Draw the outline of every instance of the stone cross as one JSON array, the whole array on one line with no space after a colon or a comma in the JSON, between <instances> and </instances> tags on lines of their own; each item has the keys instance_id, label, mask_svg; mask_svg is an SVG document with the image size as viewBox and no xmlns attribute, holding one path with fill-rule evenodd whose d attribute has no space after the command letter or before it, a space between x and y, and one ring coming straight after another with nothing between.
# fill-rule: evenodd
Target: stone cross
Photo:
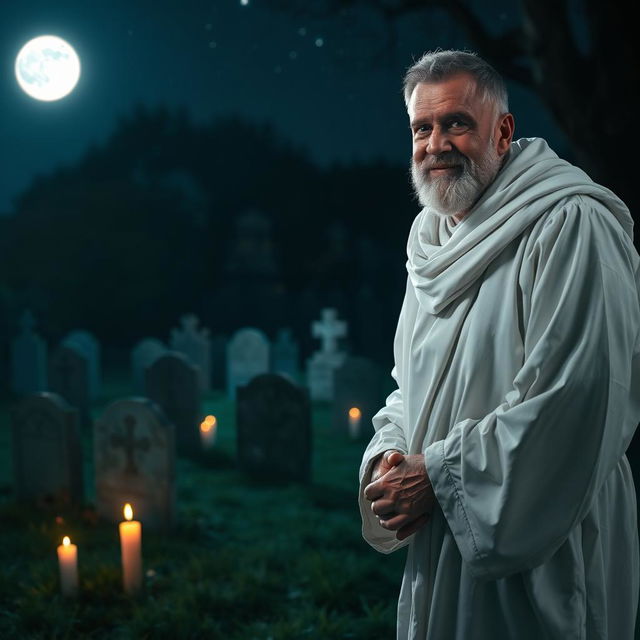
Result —
<instances>
[{"instance_id":1,"label":"stone cross","mask_svg":"<svg viewBox=\"0 0 640 640\"><path fill-rule=\"evenodd\" d=\"M135 463L135 449L145 452L149 450L150 444L148 438L140 438L136 440L133 435L136 425L136 418L131 415L126 415L123 421L126 433L124 436L117 434L112 435L110 441L112 447L121 447L125 449L126 458L125 473L138 474L138 470Z\"/></svg>"},{"instance_id":2,"label":"stone cross","mask_svg":"<svg viewBox=\"0 0 640 640\"><path fill-rule=\"evenodd\" d=\"M314 322L312 326L312 331L313 337L318 338L322 341L322 346L321 351L324 353L333 353L337 352L337 339L347 336L346 322L337 320L337 313L336 309L326 308L322 310L322 320Z\"/></svg>"}]
</instances>

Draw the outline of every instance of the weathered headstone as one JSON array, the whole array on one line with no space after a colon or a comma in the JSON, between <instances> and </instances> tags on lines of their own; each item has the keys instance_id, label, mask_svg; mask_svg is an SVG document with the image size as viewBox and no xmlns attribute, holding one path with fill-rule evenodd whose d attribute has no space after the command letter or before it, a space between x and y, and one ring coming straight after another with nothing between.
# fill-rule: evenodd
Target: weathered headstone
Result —
<instances>
[{"instance_id":1,"label":"weathered headstone","mask_svg":"<svg viewBox=\"0 0 640 640\"><path fill-rule=\"evenodd\" d=\"M262 331L251 328L245 328L236 332L228 344L227 349L227 388L229 397L234 399L237 387L247 385L255 376L269 372L269 358L270 346L267 338Z\"/></svg>"},{"instance_id":2,"label":"weathered headstone","mask_svg":"<svg viewBox=\"0 0 640 640\"><path fill-rule=\"evenodd\" d=\"M146 398L128 398L114 401L96 421L94 432L94 455L96 498L96 507L98 515L112 522L122 521L124 504L130 503L134 511L134 517L142 522L144 528L163 530L169 528L173 523L175 508L175 455L174 430L167 418L158 406Z\"/></svg>"},{"instance_id":3,"label":"weathered headstone","mask_svg":"<svg viewBox=\"0 0 640 640\"><path fill-rule=\"evenodd\" d=\"M199 384L199 369L182 354L177 352L169 351L157 359L151 366L146 369L145 378L145 395L160 406L165 415L174 426L177 449L179 453L189 455L197 455L201 449L199 429L202 418L201 403L201 396Z\"/></svg>"},{"instance_id":4,"label":"weathered headstone","mask_svg":"<svg viewBox=\"0 0 640 640\"><path fill-rule=\"evenodd\" d=\"M86 357L88 365L89 381L89 389L90 399L96 399L100 393L101 381L101 349L98 341L90 332L83 330L74 330L65 336L62 341L62 345L67 346L81 353Z\"/></svg>"},{"instance_id":5,"label":"weathered headstone","mask_svg":"<svg viewBox=\"0 0 640 640\"><path fill-rule=\"evenodd\" d=\"M160 340L153 338L147 338L138 342L131 352L131 364L133 383L136 393L144 394L145 386L145 370L155 362L158 358L166 353L168 349Z\"/></svg>"},{"instance_id":6,"label":"weathered headstone","mask_svg":"<svg viewBox=\"0 0 640 640\"><path fill-rule=\"evenodd\" d=\"M20 332L13 341L11 347L11 386L13 391L20 394L27 394L47 390L47 349L44 340L34 332L35 322L33 314L27 309L22 315L20 321Z\"/></svg>"},{"instance_id":7,"label":"weathered headstone","mask_svg":"<svg viewBox=\"0 0 640 640\"><path fill-rule=\"evenodd\" d=\"M199 377L202 392L208 392L211 388L211 343L210 334L208 329L199 327L199 319L194 315L191 314L181 317L181 329L172 329L171 333L170 346L172 350L180 352L187 356L193 363L199 367Z\"/></svg>"},{"instance_id":8,"label":"weathered headstone","mask_svg":"<svg viewBox=\"0 0 640 640\"><path fill-rule=\"evenodd\" d=\"M338 339L347 336L347 329L346 322L337 320L337 310L329 308L322 311L322 320L312 324L312 333L314 337L321 339L322 343L321 350L314 353L307 363L307 382L310 392L312 401L332 401L334 392L333 373L342 364L345 358L345 354L338 350Z\"/></svg>"},{"instance_id":9,"label":"weathered headstone","mask_svg":"<svg viewBox=\"0 0 640 640\"><path fill-rule=\"evenodd\" d=\"M17 498L51 506L64 506L81 504L83 497L82 458L78 419L78 412L61 397L50 392L39 392L24 397L12 412L11 417L14 475Z\"/></svg>"},{"instance_id":10,"label":"weathered headstone","mask_svg":"<svg viewBox=\"0 0 640 640\"><path fill-rule=\"evenodd\" d=\"M299 388L283 377L275 374L264 374L253 378L249 384L237 389L237 446L239 467L247 474L254 478L269 481L297 481L306 482L310 480L312 439L311 432L310 401L306 390Z\"/></svg>"},{"instance_id":11,"label":"weathered headstone","mask_svg":"<svg viewBox=\"0 0 640 640\"><path fill-rule=\"evenodd\" d=\"M283 329L278 332L277 338L272 349L272 363L271 372L290 378L293 382L297 382L300 374L299 369L299 349L298 344L293 340L291 329Z\"/></svg>"},{"instance_id":12,"label":"weathered headstone","mask_svg":"<svg viewBox=\"0 0 640 640\"><path fill-rule=\"evenodd\" d=\"M383 370L375 362L363 357L347 357L344 362L334 373L334 398L332 404L332 422L334 427L354 439L364 438L369 439L373 435L372 418L384 404L386 395L385 390L385 376ZM350 416L350 410L357 410Z\"/></svg>"},{"instance_id":13,"label":"weathered headstone","mask_svg":"<svg viewBox=\"0 0 640 640\"><path fill-rule=\"evenodd\" d=\"M85 355L70 346L59 345L54 351L49 361L48 375L49 379L49 387L51 391L60 395L70 404L79 410L81 425L86 427L91 423L88 361Z\"/></svg>"}]
</instances>

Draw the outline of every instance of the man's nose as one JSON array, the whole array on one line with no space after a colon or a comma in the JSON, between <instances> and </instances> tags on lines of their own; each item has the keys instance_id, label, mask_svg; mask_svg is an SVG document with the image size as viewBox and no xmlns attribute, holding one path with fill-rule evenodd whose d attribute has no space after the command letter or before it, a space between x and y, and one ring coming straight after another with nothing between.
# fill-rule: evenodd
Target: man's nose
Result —
<instances>
[{"instance_id":1,"label":"man's nose","mask_svg":"<svg viewBox=\"0 0 640 640\"><path fill-rule=\"evenodd\" d=\"M426 153L434 155L437 155L443 152L452 150L452 146L447 133L438 127L434 127L431 132L427 140Z\"/></svg>"}]
</instances>

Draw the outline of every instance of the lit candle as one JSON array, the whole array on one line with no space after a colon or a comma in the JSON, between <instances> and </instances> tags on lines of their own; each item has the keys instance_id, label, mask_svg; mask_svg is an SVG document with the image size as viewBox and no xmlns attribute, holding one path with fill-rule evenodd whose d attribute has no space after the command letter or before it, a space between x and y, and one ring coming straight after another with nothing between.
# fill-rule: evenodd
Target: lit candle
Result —
<instances>
[{"instance_id":1,"label":"lit candle","mask_svg":"<svg viewBox=\"0 0 640 640\"><path fill-rule=\"evenodd\" d=\"M133 512L131 505L127 503L124 508L124 516L126 520L119 524L119 531L120 535L123 575L123 583L125 593L132 594L138 591L142 584L141 534L141 522L132 520Z\"/></svg>"},{"instance_id":2,"label":"lit candle","mask_svg":"<svg viewBox=\"0 0 640 640\"><path fill-rule=\"evenodd\" d=\"M62 594L66 596L73 596L77 593L78 581L77 558L77 546L70 543L70 537L64 536L62 544L57 547L58 561L59 559L60 581Z\"/></svg>"},{"instance_id":3,"label":"lit candle","mask_svg":"<svg viewBox=\"0 0 640 640\"><path fill-rule=\"evenodd\" d=\"M352 439L357 439L360 435L361 412L359 408L354 407L349 410L348 414L349 418L349 433Z\"/></svg>"},{"instance_id":4,"label":"lit candle","mask_svg":"<svg viewBox=\"0 0 640 640\"><path fill-rule=\"evenodd\" d=\"M203 421L200 426L201 441L203 449L210 449L215 444L217 428L217 420L215 416L209 415Z\"/></svg>"}]
</instances>

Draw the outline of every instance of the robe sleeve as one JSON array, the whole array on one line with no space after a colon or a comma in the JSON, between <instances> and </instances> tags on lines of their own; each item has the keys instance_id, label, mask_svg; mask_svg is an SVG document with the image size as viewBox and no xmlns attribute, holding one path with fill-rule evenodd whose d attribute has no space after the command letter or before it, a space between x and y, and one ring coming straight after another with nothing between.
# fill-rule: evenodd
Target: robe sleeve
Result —
<instances>
[{"instance_id":1,"label":"robe sleeve","mask_svg":"<svg viewBox=\"0 0 640 640\"><path fill-rule=\"evenodd\" d=\"M501 405L481 419L468 419L453 425L446 438L425 447L425 464L437 497L462 556L475 578L495 579L535 567L550 558L586 514L604 482L622 458L640 418L638 399L640 376L638 335L639 315L636 251L608 210L594 200L578 196L550 215L526 256L521 272L524 361Z\"/></svg>"},{"instance_id":2,"label":"robe sleeve","mask_svg":"<svg viewBox=\"0 0 640 640\"><path fill-rule=\"evenodd\" d=\"M398 386L387 398L385 405L372 419L375 433L364 453L359 473L360 488L359 493L359 505L362 521L362 534L365 540L375 549L383 553L389 553L408 544L410 540L398 541L395 536L395 532L386 530L381 527L371 509L371 503L364 498L364 489L369 483L373 465L382 453L390 449L394 449L406 454L408 450L404 426L404 414L402 394L400 389L401 385L397 374L401 349L396 348L402 341L402 336L407 308L407 296L405 296L394 341L396 364L391 373ZM406 289L409 293L409 282Z\"/></svg>"}]
</instances>

